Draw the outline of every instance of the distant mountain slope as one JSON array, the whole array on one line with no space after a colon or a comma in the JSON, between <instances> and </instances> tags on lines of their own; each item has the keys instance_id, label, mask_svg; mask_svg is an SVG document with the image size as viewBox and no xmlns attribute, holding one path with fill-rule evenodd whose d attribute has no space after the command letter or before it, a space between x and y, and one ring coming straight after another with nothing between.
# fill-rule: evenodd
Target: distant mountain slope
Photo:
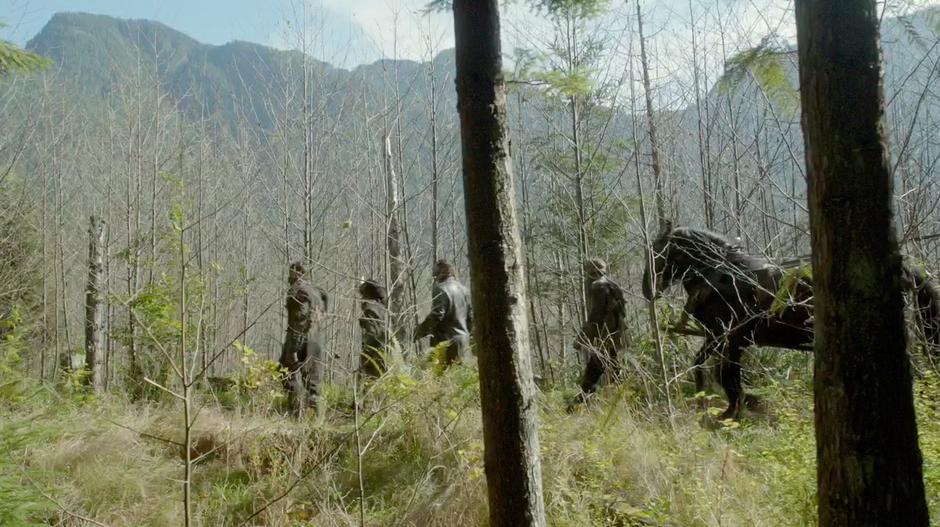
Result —
<instances>
[{"instance_id":1,"label":"distant mountain slope","mask_svg":"<svg viewBox=\"0 0 940 527\"><path fill-rule=\"evenodd\" d=\"M214 115L231 125L241 116L265 128L270 128L292 89L295 94L301 89L302 54L295 51L284 51L253 43L236 41L219 46L203 44L161 23L145 20L123 20L106 16L81 13L57 13L41 32L28 42L27 49L53 58L60 78L68 91L84 97L108 97L117 87L135 83L139 73L144 86L152 85L154 77L159 79L161 90L194 118L204 115ZM326 104L349 98L348 86L377 91L385 82L394 83L395 76L388 72L398 69L398 78L410 97L423 91L423 86L405 85L420 74L424 65L411 61L382 61L359 67L351 71L335 68L321 61L307 59L310 83L308 88L313 104L321 104L320 97L333 98ZM453 54L444 52L435 61L435 67L453 69ZM453 98L453 94L445 93L442 97Z\"/></svg>"},{"instance_id":2,"label":"distant mountain slope","mask_svg":"<svg viewBox=\"0 0 940 527\"><path fill-rule=\"evenodd\" d=\"M233 131L242 126L265 132L291 121L295 135L286 139L295 144L302 140L296 133L302 110L302 95L306 89L310 111L321 119L316 123L345 138L380 131L396 110L396 96L401 96L403 157L411 157L414 164L429 166L430 93L427 63L386 60L345 70L311 58L304 62L300 53L238 41L219 46L202 44L180 32L156 22L76 13L59 13L26 47L55 60L56 89L91 121L114 98L132 101L136 95L153 100L155 78L165 98L195 121L207 116L223 129ZM659 112L667 170L673 177L676 192L702 195L708 179L731 173L757 174L751 194L769 181L799 202L803 191L797 60L793 49L748 50L729 61L725 76L704 90L700 108L692 104ZM882 25L888 122L893 147L903 144L911 121L917 120L919 134L940 133L940 111L929 109L935 104L930 89L940 74L940 8L931 8L900 17L885 18ZM453 50L445 50L433 59L440 144L451 150L451 160L459 166L457 130ZM515 97L509 100L512 127L523 126L527 137L538 137L550 128L557 132L568 127L565 105L526 105L520 118ZM617 109L605 134L611 142L632 136L631 116ZM354 141L340 141L330 153L341 166L347 157L342 148L362 149ZM740 154L757 143L774 146L755 155ZM645 138L644 117L638 121L640 138ZM308 86L302 83L304 66L308 67ZM367 142L378 144L377 138L367 136ZM727 74L737 65L739 75Z\"/></svg>"}]
</instances>

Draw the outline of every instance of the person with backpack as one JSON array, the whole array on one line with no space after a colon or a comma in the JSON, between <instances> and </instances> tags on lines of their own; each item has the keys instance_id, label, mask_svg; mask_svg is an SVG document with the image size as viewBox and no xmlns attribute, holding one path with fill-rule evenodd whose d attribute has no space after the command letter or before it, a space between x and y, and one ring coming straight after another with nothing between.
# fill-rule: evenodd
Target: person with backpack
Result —
<instances>
[{"instance_id":1,"label":"person with backpack","mask_svg":"<svg viewBox=\"0 0 940 527\"><path fill-rule=\"evenodd\" d=\"M287 329L279 363L285 374L282 381L291 411L296 416L301 416L307 408L319 409L320 384L322 365L322 349L318 333L320 320L326 311L328 300L326 293L315 287L308 281L306 268L302 263L296 262L290 265L288 278L289 284L285 305L287 312Z\"/></svg>"},{"instance_id":2,"label":"person with backpack","mask_svg":"<svg viewBox=\"0 0 940 527\"><path fill-rule=\"evenodd\" d=\"M472 310L469 290L457 280L454 266L446 260L438 260L434 268L435 282L432 287L432 308L428 315L416 328L414 334L415 343L430 334L432 347L446 342L442 365L446 368L458 361L465 364L470 364L473 360L470 344L470 337L472 329Z\"/></svg>"},{"instance_id":3,"label":"person with backpack","mask_svg":"<svg viewBox=\"0 0 940 527\"><path fill-rule=\"evenodd\" d=\"M619 370L619 355L629 344L629 336L626 329L626 304L623 289L607 276L608 267L605 261L599 258L589 258L584 263L583 269L587 283L587 298L588 316L575 340L575 349L587 353L588 360L580 382L581 393L578 398L580 402L587 396L595 392L604 373L610 370L615 372Z\"/></svg>"},{"instance_id":4,"label":"person with backpack","mask_svg":"<svg viewBox=\"0 0 940 527\"><path fill-rule=\"evenodd\" d=\"M388 362L389 344L392 339L388 326L387 301L386 289L375 281L370 279L363 280L359 286L361 314L359 321L361 332L361 348L359 373L370 378L378 378L386 371Z\"/></svg>"}]
</instances>

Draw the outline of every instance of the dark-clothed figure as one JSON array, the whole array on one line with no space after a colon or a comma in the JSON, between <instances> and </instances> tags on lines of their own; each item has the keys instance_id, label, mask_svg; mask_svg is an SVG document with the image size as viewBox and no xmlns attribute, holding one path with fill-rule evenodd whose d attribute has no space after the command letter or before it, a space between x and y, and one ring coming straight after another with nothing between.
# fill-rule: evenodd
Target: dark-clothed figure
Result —
<instances>
[{"instance_id":1,"label":"dark-clothed figure","mask_svg":"<svg viewBox=\"0 0 940 527\"><path fill-rule=\"evenodd\" d=\"M361 332L362 345L359 370L361 374L372 377L379 377L385 372L388 349L389 337L387 329L387 298L385 288L372 280L364 280L359 287L359 291L361 298L361 314L359 320Z\"/></svg>"},{"instance_id":2,"label":"dark-clothed figure","mask_svg":"<svg viewBox=\"0 0 940 527\"><path fill-rule=\"evenodd\" d=\"M585 278L589 283L587 290L588 317L575 341L575 347L588 353L588 361L581 380L582 397L595 391L602 376L609 366L615 371L619 370L619 354L629 343L625 320L625 300L622 288L607 277L607 264L599 258L591 258L584 263Z\"/></svg>"},{"instance_id":3,"label":"dark-clothed figure","mask_svg":"<svg viewBox=\"0 0 940 527\"><path fill-rule=\"evenodd\" d=\"M302 264L298 262L291 265L289 273L290 286L287 294L286 305L288 318L286 335L279 361L280 365L288 371L284 381L284 387L288 395L292 411L298 415L307 407L316 407L318 403L322 350L316 334L317 324L327 305L327 297L325 293L317 289L305 278L306 270Z\"/></svg>"},{"instance_id":4,"label":"dark-clothed figure","mask_svg":"<svg viewBox=\"0 0 940 527\"><path fill-rule=\"evenodd\" d=\"M431 334L431 345L436 346L444 342L448 342L444 355L445 367L459 359L462 363L470 359L470 333L472 329L472 316L469 290L457 280L453 266L445 260L440 260L434 265L435 283L432 288L432 307L430 312L416 329L414 337L415 341Z\"/></svg>"}]
</instances>

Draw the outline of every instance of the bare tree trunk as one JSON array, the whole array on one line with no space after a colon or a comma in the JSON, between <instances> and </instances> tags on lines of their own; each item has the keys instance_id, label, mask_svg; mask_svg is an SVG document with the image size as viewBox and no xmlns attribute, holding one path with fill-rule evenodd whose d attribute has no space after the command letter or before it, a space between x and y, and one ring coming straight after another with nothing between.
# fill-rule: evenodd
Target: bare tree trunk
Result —
<instances>
[{"instance_id":1,"label":"bare tree trunk","mask_svg":"<svg viewBox=\"0 0 940 527\"><path fill-rule=\"evenodd\" d=\"M394 333L400 337L399 332L402 325L403 291L401 245L401 234L399 222L399 206L398 181L394 172L390 138L386 135L384 139L384 147L383 151L386 181L386 238L387 260L387 289L389 293L389 316L393 325Z\"/></svg>"},{"instance_id":2,"label":"bare tree trunk","mask_svg":"<svg viewBox=\"0 0 940 527\"><path fill-rule=\"evenodd\" d=\"M546 526L543 500L537 422L537 412L529 346L525 275L517 226L507 123L505 87L502 70L498 0L454 0L458 107L460 116L466 215L473 302L475 314L474 335L479 353L480 378L484 436L484 463L487 480L490 526L495 527Z\"/></svg>"},{"instance_id":3,"label":"bare tree trunk","mask_svg":"<svg viewBox=\"0 0 940 527\"><path fill-rule=\"evenodd\" d=\"M439 240L439 173L438 152L436 106L436 89L434 57L432 56L429 61L430 108L431 144L431 153L432 167L431 181L432 193L431 216L432 256L432 263L440 259Z\"/></svg>"},{"instance_id":4,"label":"bare tree trunk","mask_svg":"<svg viewBox=\"0 0 940 527\"><path fill-rule=\"evenodd\" d=\"M695 94L697 122L698 145L703 201L704 221L707 229L713 229L714 217L714 207L712 196L711 174L709 164L709 150L704 129L705 125L703 117L703 102L699 69L698 50L696 35L696 27L692 1L690 0L689 5L693 67L693 78Z\"/></svg>"},{"instance_id":5,"label":"bare tree trunk","mask_svg":"<svg viewBox=\"0 0 940 527\"><path fill-rule=\"evenodd\" d=\"M185 237L186 228L185 219L181 219L177 226L178 242L178 254L180 269L178 300L180 331L178 343L179 349L179 378L181 385L181 394L180 398L183 405L184 437L183 441L184 459L183 498L184 520L184 526L189 527L192 523L192 489L193 455L192 434L195 417L192 406L191 390L192 386L191 375L191 368L188 360L187 339L188 309L186 292L187 268Z\"/></svg>"},{"instance_id":6,"label":"bare tree trunk","mask_svg":"<svg viewBox=\"0 0 940 527\"><path fill-rule=\"evenodd\" d=\"M641 226L644 244L644 249L647 265L652 267L655 257L649 233L649 222L644 189L642 182L639 158L638 127L634 118L631 129L632 138L637 150L633 157L637 195L639 196ZM666 365L664 344L660 328L659 319L654 300L650 299L646 305L650 327L653 334L656 353L655 358L657 366L663 377L663 388L665 392L670 410L670 420L672 424L672 405L668 371ZM632 54L628 65L629 71L631 107L632 114L636 115L636 100L633 58ZM660 217L659 227L662 227L667 219ZM632 52L632 40L630 46ZM642 35L640 41L642 45Z\"/></svg>"},{"instance_id":7,"label":"bare tree trunk","mask_svg":"<svg viewBox=\"0 0 940 527\"><path fill-rule=\"evenodd\" d=\"M732 171L732 179L734 194L734 199L732 217L736 234L740 237L743 233L742 227L744 220L743 216L742 193L740 178L740 172L737 135L737 125L734 104L733 106L734 88L728 90L725 100L727 105L728 117L728 125L730 134ZM721 39L722 59L724 63L728 61L726 49L725 32L720 32Z\"/></svg>"},{"instance_id":8,"label":"bare tree trunk","mask_svg":"<svg viewBox=\"0 0 940 527\"><path fill-rule=\"evenodd\" d=\"M156 31L153 33L153 51L156 58L154 62L154 116L153 127L154 133L151 174L150 217L150 250L148 266L148 285L152 286L154 282L154 273L157 263L157 208L158 184L160 161L161 129L161 113L160 74L159 70L160 60Z\"/></svg>"},{"instance_id":9,"label":"bare tree trunk","mask_svg":"<svg viewBox=\"0 0 940 527\"><path fill-rule=\"evenodd\" d=\"M137 50L137 70L135 91L136 95L135 104L135 118L131 125L134 136L134 146L136 167L134 181L134 192L132 197L130 190L130 166L128 166L127 208L127 236L129 246L133 248L131 252L127 280L127 295L129 299L135 297L140 281L142 186L143 169L142 160L142 145L143 139L141 89L141 54L138 46ZM143 382L144 373L138 355L139 347L136 339L137 331L137 325L132 306L129 302L127 311L128 355L129 367L128 378L132 385L132 393L137 394ZM131 208L133 202L133 223L131 219Z\"/></svg>"},{"instance_id":10,"label":"bare tree trunk","mask_svg":"<svg viewBox=\"0 0 940 527\"><path fill-rule=\"evenodd\" d=\"M640 53L647 119L647 127L651 152L651 163L654 176L654 196L658 222L661 227L669 218L665 202L664 187L664 176L660 162L657 134L652 98L648 56L646 50L646 43L643 31L642 15L639 0L637 0L636 5L637 20L640 48Z\"/></svg>"},{"instance_id":11,"label":"bare tree trunk","mask_svg":"<svg viewBox=\"0 0 940 527\"><path fill-rule=\"evenodd\" d=\"M65 226L65 202L63 186L63 177L60 170L56 169L57 179L56 185L58 218L57 223L57 249L59 269L59 292L61 301L62 325L64 334L65 356L59 358L64 360L67 371L73 371L81 366L76 363L70 335L67 280L66 276L64 240L63 233ZM58 157L58 151L55 156Z\"/></svg>"},{"instance_id":12,"label":"bare tree trunk","mask_svg":"<svg viewBox=\"0 0 940 527\"><path fill-rule=\"evenodd\" d=\"M820 526L929 525L912 393L912 381L907 353L901 282L902 265L894 226L893 187L884 130L884 110L878 30L879 13L875 0L796 0L803 130L805 140L815 292L815 410L817 457L818 517Z\"/></svg>"},{"instance_id":13,"label":"bare tree trunk","mask_svg":"<svg viewBox=\"0 0 940 527\"><path fill-rule=\"evenodd\" d=\"M250 263L250 254L251 246L249 233L252 219L251 187L249 183L249 189L245 195L243 223L244 221L244 226L242 256L242 263L243 279L242 304L241 339L246 345L250 345L250 321L252 282L252 271Z\"/></svg>"},{"instance_id":14,"label":"bare tree trunk","mask_svg":"<svg viewBox=\"0 0 940 527\"><path fill-rule=\"evenodd\" d=\"M415 275L414 254L409 228L408 201L407 197L398 197L397 212L395 219L399 226L399 239L404 242L404 258L398 256L401 263L399 270L402 292L404 296L404 280L406 271L410 289L410 306L417 306L417 283ZM397 150L399 166L398 181L398 188L403 196L406 192L404 153L402 126L402 102L400 74L400 64L397 60L397 23L396 21L395 56L395 85ZM396 316L399 340L403 338L402 332L406 324L404 309L404 299L402 299L400 312ZM418 321L416 311L412 310L412 326L417 325ZM391 156L388 157L391 162Z\"/></svg>"},{"instance_id":15,"label":"bare tree trunk","mask_svg":"<svg viewBox=\"0 0 940 527\"><path fill-rule=\"evenodd\" d=\"M89 230L89 247L88 276L85 295L85 368L88 372L87 382L93 389L95 393L102 393L104 389L104 374L103 367L104 363L102 335L102 301L101 296L103 267L102 248L104 241L104 221L99 217L91 215Z\"/></svg>"},{"instance_id":16,"label":"bare tree trunk","mask_svg":"<svg viewBox=\"0 0 940 527\"><path fill-rule=\"evenodd\" d=\"M526 142L525 113L525 98L521 92L517 93L519 137L519 144L522 145L518 150L517 158L519 165L520 185L522 204L521 226L522 230L522 247L527 271L526 278L526 285L527 291L538 290L538 279L537 266L532 265L532 256L536 249L531 242L531 233L528 213L530 209L529 196L529 185L525 149ZM551 366L550 361L546 360L545 349L540 333L540 328L545 328L544 324L535 323L530 326L534 333L534 340L539 359L540 375L544 376L548 371L554 383L554 372ZM530 317L536 318L535 295L529 295L529 313Z\"/></svg>"},{"instance_id":17,"label":"bare tree trunk","mask_svg":"<svg viewBox=\"0 0 940 527\"><path fill-rule=\"evenodd\" d=\"M311 128L309 103L310 97L309 77L310 73L307 44L307 31L306 2L302 4L303 11L302 30L302 116L303 122L302 127L304 138L302 168L304 212L303 233L304 258L309 265L313 260L313 211L312 207L313 193L313 177L311 172L312 156Z\"/></svg>"},{"instance_id":18,"label":"bare tree trunk","mask_svg":"<svg viewBox=\"0 0 940 527\"><path fill-rule=\"evenodd\" d=\"M111 333L113 325L114 307L112 302L113 280L111 251L112 243L112 230L109 226L106 232L104 243L105 303L105 312L104 333L105 345L103 390L108 391L113 375L113 365L114 358L113 339ZM110 226L113 222L113 212L114 140L113 106L109 98L109 134L108 165L107 194L106 202L107 218L104 225Z\"/></svg>"},{"instance_id":19,"label":"bare tree trunk","mask_svg":"<svg viewBox=\"0 0 940 527\"><path fill-rule=\"evenodd\" d=\"M42 184L41 221L41 252L42 256L41 283L42 291L41 295L42 311L42 345L40 365L40 380L46 380L46 356L49 345L49 310L48 285L47 281L48 271L47 233L48 195L48 180L46 169L41 166L40 168ZM53 373L55 370L55 357L53 357Z\"/></svg>"},{"instance_id":20,"label":"bare tree trunk","mask_svg":"<svg viewBox=\"0 0 940 527\"><path fill-rule=\"evenodd\" d=\"M567 293L566 284L563 278L566 267L561 256L560 252L556 250L553 255L554 262L556 271L553 273L558 277L557 282L557 286L562 293L558 295L556 299L557 321L557 331L561 336L559 345L560 349L559 355L561 361L562 369L566 368L568 364L568 342L567 338L568 334L567 327L566 310L564 302L564 297ZM579 357L575 356L575 362L579 362Z\"/></svg>"},{"instance_id":21,"label":"bare tree trunk","mask_svg":"<svg viewBox=\"0 0 940 527\"><path fill-rule=\"evenodd\" d=\"M577 214L578 244L578 266L582 265L587 260L588 254L587 229L587 217L584 204L584 186L582 165L579 118L579 109L577 97L572 95L569 99L572 134L572 145L575 167L575 195ZM587 318L587 288L585 282L582 280L578 289L581 307L579 311L579 320L582 324Z\"/></svg>"},{"instance_id":22,"label":"bare tree trunk","mask_svg":"<svg viewBox=\"0 0 940 527\"><path fill-rule=\"evenodd\" d=\"M197 153L195 171L197 190L196 206L200 217L204 214L205 206L205 188L203 166L206 132L205 106L202 106L200 123L201 139ZM199 338L198 345L203 351L201 355L201 369L203 376L207 375L209 367L209 350L213 348L208 340L209 331L207 326L208 318L204 313L200 318ZM203 228L205 221L196 222L196 260L197 270L200 276L206 276L206 264ZM217 281L218 277L213 277L213 282Z\"/></svg>"}]
</instances>

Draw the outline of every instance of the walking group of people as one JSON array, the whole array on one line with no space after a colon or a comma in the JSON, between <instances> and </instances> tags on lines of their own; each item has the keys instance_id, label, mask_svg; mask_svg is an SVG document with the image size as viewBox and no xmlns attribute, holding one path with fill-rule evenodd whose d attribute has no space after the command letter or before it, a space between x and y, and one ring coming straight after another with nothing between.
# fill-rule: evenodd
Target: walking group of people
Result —
<instances>
[{"instance_id":1,"label":"walking group of people","mask_svg":"<svg viewBox=\"0 0 940 527\"><path fill-rule=\"evenodd\" d=\"M322 367L322 348L317 334L318 322L327 310L328 298L323 291L313 286L302 263L291 264L289 271L289 287L286 300L287 330L279 362L285 373L283 384L293 411L299 413L306 408L317 408ZM618 370L618 354L629 344L625 324L625 300L622 288L608 277L607 263L598 258L592 258L583 263L587 306L586 320L575 340L575 348L587 355L587 363L581 379L578 402L595 391L604 373ZM435 262L431 309L423 321L414 328L413 337L415 343L430 335L430 345L441 350L441 360L445 368L456 362L467 365L474 359L470 343L473 319L469 290L457 279L454 266L445 259ZM362 343L358 375L378 377L384 373L391 344L395 338L389 318L387 290L376 281L369 279L361 282L358 288L361 312L359 320Z\"/></svg>"}]
</instances>

